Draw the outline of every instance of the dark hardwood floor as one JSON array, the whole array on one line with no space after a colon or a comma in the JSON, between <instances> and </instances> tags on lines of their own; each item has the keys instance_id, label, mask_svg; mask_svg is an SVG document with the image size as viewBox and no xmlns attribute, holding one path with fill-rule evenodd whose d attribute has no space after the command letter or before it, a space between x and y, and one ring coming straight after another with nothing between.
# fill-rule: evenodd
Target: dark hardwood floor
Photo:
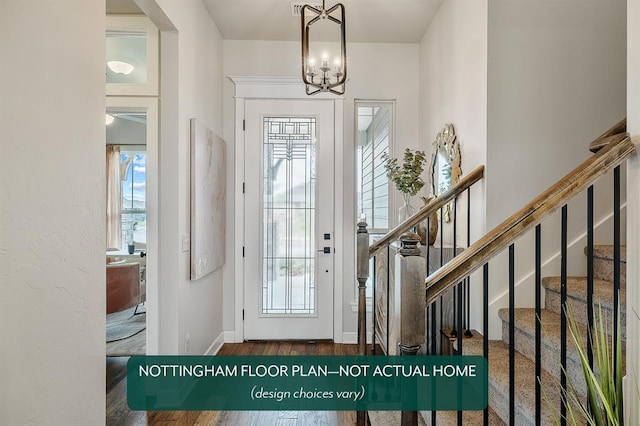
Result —
<instances>
[{"instance_id":1,"label":"dark hardwood floor","mask_svg":"<svg viewBox=\"0 0 640 426\"><path fill-rule=\"evenodd\" d=\"M317 411L212 411L198 412L194 411L148 412L132 411L127 407L126 392L126 369L127 357L107 357L106 381L106 424L115 426L142 425L165 426L191 425L242 426L246 425L261 426L346 426L355 424L355 412ZM331 342L318 341L302 342L277 341L275 342L249 342L234 344L224 344L217 355L356 355L356 345L335 344Z\"/></svg>"}]
</instances>

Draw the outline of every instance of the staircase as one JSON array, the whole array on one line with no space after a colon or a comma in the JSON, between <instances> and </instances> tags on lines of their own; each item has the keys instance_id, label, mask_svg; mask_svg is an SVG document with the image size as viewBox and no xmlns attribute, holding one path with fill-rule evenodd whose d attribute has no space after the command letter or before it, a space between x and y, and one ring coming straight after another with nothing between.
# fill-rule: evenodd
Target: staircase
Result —
<instances>
[{"instance_id":1,"label":"staircase","mask_svg":"<svg viewBox=\"0 0 640 426\"><path fill-rule=\"evenodd\" d=\"M481 324L482 333L475 331L473 338L463 338L463 333L458 333L452 344L457 354L487 356L489 369L488 409L484 411L468 412L422 412L417 424L435 425L517 424L534 425L551 425L560 420L562 405L561 377L564 365L568 384L574 387L581 398L586 401L586 386L577 349L572 340L564 307L572 312L581 336L581 346L586 349L590 299L595 312L601 307L609 333L613 326L614 308L618 300L621 327L618 331L623 343L622 356L624 361L624 343L626 339L626 248L620 245L621 234L620 166L635 150L622 120L593 142L590 148L598 152L533 200L426 278L426 349L435 348L441 332L435 318L438 311L442 322L442 308L434 309L453 288L457 288L457 319L453 328L464 331L464 305L484 306ZM567 277L568 222L567 203L582 192L587 191L587 268L589 277ZM359 310L359 342L364 341L365 324L364 307L364 283L368 273L365 262L383 248L392 240L427 217L431 208L439 208L451 199L442 200L438 198L369 248L365 223L358 231L358 275L360 303ZM517 308L515 285L515 242L527 233L535 230L535 276L536 308ZM502 340L488 340L490 275L495 267L491 261L497 254L509 251L509 308L497 312L502 322ZM594 245L594 183L609 172L613 172L613 246ZM561 277L541 277L541 227L546 218L561 208ZM476 271L482 271L481 287L483 300L465 301L465 280ZM372 425L400 424L399 413L369 413ZM410 331L411 322L404 319L422 316L423 308L401 313L402 323L400 330ZM402 289L423 284L398 276L396 287ZM416 424L410 412L405 412L401 424ZM406 256L400 250L399 262L408 262ZM459 195L452 190L448 195L452 198ZM406 340L414 345L412 333ZM593 292L587 291L591 283ZM387 351L391 347L387 338ZM388 324L386 336L390 336ZM401 335L399 343L406 339Z\"/></svg>"},{"instance_id":2,"label":"staircase","mask_svg":"<svg viewBox=\"0 0 640 426\"><path fill-rule=\"evenodd\" d=\"M515 313L516 383L515 402L515 424L535 425L535 310L531 308L516 308ZM542 324L542 378L543 390L548 400L556 403L560 400L559 383L560 371L560 277L547 277L542 280L545 291L545 304L541 314ZM509 342L509 309L500 309L499 314L503 322L502 340L489 342L489 404L501 420L507 422L509 418L508 398L509 394L508 360ZM613 258L611 246L596 246L594 252L595 256L594 269L595 274L594 287L594 309L601 305L605 318L613 318ZM587 277L570 277L567 281L567 300L579 325L584 347L586 347L587 325ZM581 396L586 397L586 386L579 357L575 346L570 342L567 346L567 373L569 380ZM554 425L554 419L548 402L543 400L541 407L542 414L541 419L543 425ZM623 343L625 336L625 299L624 281L622 281L620 293L622 332ZM465 354L482 354L482 340L477 340L463 347ZM626 269L626 255L623 247L621 251L621 272Z\"/></svg>"}]
</instances>

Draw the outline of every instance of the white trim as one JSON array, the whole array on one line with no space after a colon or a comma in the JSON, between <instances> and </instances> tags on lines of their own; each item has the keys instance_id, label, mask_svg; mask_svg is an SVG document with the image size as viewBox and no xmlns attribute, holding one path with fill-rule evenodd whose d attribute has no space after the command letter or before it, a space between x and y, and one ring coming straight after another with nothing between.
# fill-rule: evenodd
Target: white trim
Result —
<instances>
[{"instance_id":1,"label":"white trim","mask_svg":"<svg viewBox=\"0 0 640 426\"><path fill-rule=\"evenodd\" d=\"M344 100L342 98L334 100L334 221L334 228L333 232L334 238L334 254L333 252L334 266L333 288L334 294L334 326L333 331L334 343L343 343L337 339L342 335L343 327L343 300L344 290L341 284L345 282L344 275L344 261L345 257L343 253L346 246L344 239L345 238L343 217L344 207L344 135Z\"/></svg>"},{"instance_id":2,"label":"white trim","mask_svg":"<svg viewBox=\"0 0 640 426\"><path fill-rule=\"evenodd\" d=\"M228 77L235 84L235 186L236 194L243 194L242 187L245 180L244 159L246 151L243 124L245 113L245 99L304 99L308 100L327 99L334 100L335 173L334 232L335 243L334 248L334 315L333 338L336 343L340 343L339 338L343 336L343 284L343 260L342 251L345 245L343 233L343 217L342 212L344 208L343 196L344 166L343 158L344 140L344 97L326 93L320 93L311 97L306 94L304 85L299 78L285 77L232 76ZM244 307L244 259L242 253L243 248L246 243L244 232L244 196L235 198L235 214L236 218L234 234L236 242L241 242L236 248L235 277L234 330L225 333L233 334L233 341L241 343L244 339L244 323L242 317L242 311ZM339 250L336 257L335 250Z\"/></svg>"},{"instance_id":3,"label":"white trim","mask_svg":"<svg viewBox=\"0 0 640 426\"><path fill-rule=\"evenodd\" d=\"M224 343L240 343L243 341L241 340L236 340L236 332L233 330L228 330L223 332L224 336Z\"/></svg>"},{"instance_id":4,"label":"white trim","mask_svg":"<svg viewBox=\"0 0 640 426\"><path fill-rule=\"evenodd\" d=\"M343 332L342 335L342 343L345 344L357 344L357 332ZM371 344L372 342L372 332L367 332L367 344Z\"/></svg>"},{"instance_id":5,"label":"white trim","mask_svg":"<svg viewBox=\"0 0 640 426\"><path fill-rule=\"evenodd\" d=\"M227 332L221 332L204 354L205 355L216 355L217 353L225 342L225 333Z\"/></svg>"},{"instance_id":6,"label":"white trim","mask_svg":"<svg viewBox=\"0 0 640 426\"><path fill-rule=\"evenodd\" d=\"M305 94L305 86L300 78L286 77L236 76L230 76L229 78L235 85L235 95L236 99L240 98L253 99L343 99L343 97L328 93L319 93L311 97Z\"/></svg>"},{"instance_id":7,"label":"white trim","mask_svg":"<svg viewBox=\"0 0 640 426\"><path fill-rule=\"evenodd\" d=\"M159 247L158 243L159 233L159 206L158 202L159 184L159 114L158 99L154 97L120 97L106 96L105 108L131 108L145 111L147 115L146 142L147 169L146 174L146 213L147 217L146 282L147 313L146 318L147 323L146 342L147 354L154 355L158 353L159 327L158 304L158 267Z\"/></svg>"},{"instance_id":8,"label":"white trim","mask_svg":"<svg viewBox=\"0 0 640 426\"><path fill-rule=\"evenodd\" d=\"M146 83L137 84L131 83L106 83L106 95L129 96L159 96L159 32L157 28L150 19L145 16L117 15L108 15L106 18L106 31L115 30L146 32L146 48L147 68Z\"/></svg>"},{"instance_id":9,"label":"white trim","mask_svg":"<svg viewBox=\"0 0 640 426\"><path fill-rule=\"evenodd\" d=\"M243 184L245 180L244 171L245 146L243 124L245 113L245 106L244 99L236 97L235 116L235 194L240 194L235 199L235 224L234 237L236 242L235 267L234 308L234 341L241 342L244 340L243 318L244 296L244 259L243 254L245 242L244 233L245 222Z\"/></svg>"}]
</instances>

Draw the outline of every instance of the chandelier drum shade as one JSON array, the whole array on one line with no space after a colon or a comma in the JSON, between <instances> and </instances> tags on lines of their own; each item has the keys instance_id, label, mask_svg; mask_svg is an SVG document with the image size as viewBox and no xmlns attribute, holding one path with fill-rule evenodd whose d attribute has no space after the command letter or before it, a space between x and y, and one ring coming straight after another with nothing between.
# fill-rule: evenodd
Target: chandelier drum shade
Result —
<instances>
[{"instance_id":1,"label":"chandelier drum shade","mask_svg":"<svg viewBox=\"0 0 640 426\"><path fill-rule=\"evenodd\" d=\"M345 12L343 4L339 3L327 10L323 1L321 9L308 4L304 5L301 10L302 56L302 79L305 84L306 94L311 95L322 92L328 92L340 95L344 94L347 75ZM320 23L330 23L323 27L331 27L340 37L340 54L331 59L328 53L322 53L316 62L316 56L311 54L310 45L311 33L315 32Z\"/></svg>"}]
</instances>

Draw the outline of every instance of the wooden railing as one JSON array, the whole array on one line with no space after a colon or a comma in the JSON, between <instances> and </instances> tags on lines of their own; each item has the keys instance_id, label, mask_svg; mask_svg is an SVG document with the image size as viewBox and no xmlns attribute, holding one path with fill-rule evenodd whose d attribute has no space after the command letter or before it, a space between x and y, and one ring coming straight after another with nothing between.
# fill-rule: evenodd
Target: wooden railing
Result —
<instances>
[{"instance_id":1,"label":"wooden railing","mask_svg":"<svg viewBox=\"0 0 640 426\"><path fill-rule=\"evenodd\" d=\"M393 242L398 240L400 236L428 218L431 214L435 213L464 192L474 184L483 178L484 174L484 165L479 166L444 193L437 197L421 208L413 215L401 223L375 242L369 248L369 257L373 257L379 250Z\"/></svg>"},{"instance_id":2,"label":"wooden railing","mask_svg":"<svg viewBox=\"0 0 640 426\"><path fill-rule=\"evenodd\" d=\"M570 401L560 396L567 394L569 387L567 364L567 354L569 345L567 307L569 302L568 285L568 202L586 190L586 234L587 246L586 308L587 334L593 329L594 308L594 183L604 175L613 172L613 188L612 229L613 255L612 318L613 342L617 341L620 314L619 301L621 278L621 164L635 152L634 145L626 131L624 119L591 143L590 148L598 147L598 152L545 191L519 211L510 217L435 272L427 277L425 284L427 306L435 305L438 298L450 289L455 289L475 271L482 267L482 354L489 360L489 282L489 261L508 247L509 260L508 275L508 330L502 329L508 336L509 357L508 366L508 414L503 412L501 418L511 424L525 415L521 403L516 403L516 365L515 358L516 324L515 247L516 241L526 233L535 229L535 275L534 279L535 309L535 349L528 356L535 361L534 397L535 403L531 422L541 424L543 419L542 360L543 356L542 341L543 331L542 300L542 221L555 211L561 208L560 251L560 342L558 346L560 395L551 405L559 404L560 425L566 425ZM586 350L590 368L594 368L593 353L591 339L587 339ZM459 333L456 338L456 350L459 355L463 353L463 338ZM489 425L489 407L483 411L483 424ZM437 411L431 411L432 424L436 423ZM458 411L458 424L462 423L462 412ZM436 331L432 325L431 336L436 336ZM613 347L613 360L618 349Z\"/></svg>"},{"instance_id":3,"label":"wooden railing","mask_svg":"<svg viewBox=\"0 0 640 426\"><path fill-rule=\"evenodd\" d=\"M620 134L626 132L626 127L627 121L626 116L610 129L605 132L594 140L589 146L589 150L594 153L606 146L616 138Z\"/></svg>"},{"instance_id":4,"label":"wooden railing","mask_svg":"<svg viewBox=\"0 0 640 426\"><path fill-rule=\"evenodd\" d=\"M363 222L358 223L357 246L357 279L359 283L358 292L358 341L359 353L364 354L366 342L366 288L365 284L369 276L368 264L370 259L381 249L398 240L401 234L410 230L419 223L424 221L433 213L442 208L461 194L468 190L471 186L483 178L484 174L484 166L482 165L475 169L444 193L432 200L420 209L413 215L390 231L381 238L369 246L369 235L366 229L367 224Z\"/></svg>"},{"instance_id":5,"label":"wooden railing","mask_svg":"<svg viewBox=\"0 0 640 426\"><path fill-rule=\"evenodd\" d=\"M587 190L587 306L588 330L592 330L594 271L593 265L594 203L594 182L613 171L613 271L614 323L619 314L617 307L620 284L620 226L621 222L620 165L635 152L635 147L626 131L626 120L622 120L591 143L589 148L596 153L521 209L474 243L468 242L459 253L455 238L456 233L455 218L453 223L453 257L446 265L440 259L440 268L429 274L429 252L427 247L427 276L425 281L426 323L429 330L425 337L431 340L426 349L436 348L436 340L443 330L436 329L436 308L439 298L441 307L443 294L451 289L455 302L454 307L458 332L455 336L457 354L462 354L463 326L463 305L469 296L469 276L483 266L482 287L484 309L482 323L483 354L488 360L489 261L504 250L509 248L509 378L508 417L513 425L516 418L515 377L515 242L526 233L535 229L535 309L536 313L535 348L535 424L541 424L542 389L541 384L541 338L542 334L541 305L541 230L543 220L557 210L562 209L561 242L561 284L560 299L561 311L560 363L561 367L560 382L563 393L567 388L567 320L566 315L567 293L567 202ZM399 225L369 247L369 235L363 220L358 225L358 267L359 297L358 336L360 353L366 353L366 300L365 296L369 259L379 255L384 255L383 248L387 249L386 259L390 262L389 245L402 235L430 217L435 212L453 201L455 217L455 200L483 177L485 168L481 165L448 191L421 208L417 213ZM402 412L402 424L417 424L416 412ZM563 399L560 403L560 415L566 417L567 403ZM483 424L489 424L489 408L483 412ZM436 424L437 411L431 411L431 424ZM364 424L365 417L360 411L357 424ZM591 346L588 341L587 351L592 364ZM462 412L458 412L458 424L462 423ZM375 344L375 312L374 308L374 348ZM620 332L614 325L614 337Z\"/></svg>"},{"instance_id":6,"label":"wooden railing","mask_svg":"<svg viewBox=\"0 0 640 426\"><path fill-rule=\"evenodd\" d=\"M484 236L461 254L432 274L426 280L427 296L427 304L433 302L446 290L474 272L507 247L520 236L533 229L549 215L564 205L571 199L594 183L599 177L607 173L619 165L634 153L635 149L628 134L624 133L616 136L604 135L609 140L609 144L549 188L519 211L514 214Z\"/></svg>"},{"instance_id":7,"label":"wooden railing","mask_svg":"<svg viewBox=\"0 0 640 426\"><path fill-rule=\"evenodd\" d=\"M357 238L357 269L358 291L358 353L364 355L368 353L366 339L366 284L369 277L369 260L374 257L373 265L375 270L375 257L381 249L386 248L388 257L391 243L399 240L403 234L413 229L422 222L428 221L432 214L440 210L440 226L442 230L443 210L449 203L453 203L453 223L454 235L457 222L455 204L461 194L467 193L467 206L470 206L470 188L484 177L484 166L479 166L444 193L429 202L408 219L401 223L369 247L369 235L366 222L362 220L358 223ZM417 312L425 312L422 296L423 277L429 269L427 259L417 262L423 268L421 273L416 273L413 282L416 293L403 299L411 301L419 301L423 307L407 311L403 307L402 316L419 318ZM410 245L414 256L421 251L416 247L418 235L403 236L403 248L400 252L408 255L406 251ZM412 339L408 338L399 343L400 353L404 355L414 355L418 352L419 346L411 344ZM402 412L402 425L417 425L418 411ZM376 307L373 309L372 352L376 354ZM409 325L403 325L402 330L411 330L411 334L416 338L422 332L422 341L424 336L424 323L421 332ZM366 424L366 416L364 412L357 412L357 424L362 425ZM376 276L375 271L372 275L373 287L373 299L376 300ZM387 338L386 347L382 349L389 355L389 325L387 321ZM389 270L387 265L386 294L389 295ZM415 326L421 324L414 319ZM389 307L387 302L386 312L389 313ZM419 257L415 257L414 267ZM408 286L402 286L406 291ZM442 238L443 232L439 232Z\"/></svg>"}]
</instances>

